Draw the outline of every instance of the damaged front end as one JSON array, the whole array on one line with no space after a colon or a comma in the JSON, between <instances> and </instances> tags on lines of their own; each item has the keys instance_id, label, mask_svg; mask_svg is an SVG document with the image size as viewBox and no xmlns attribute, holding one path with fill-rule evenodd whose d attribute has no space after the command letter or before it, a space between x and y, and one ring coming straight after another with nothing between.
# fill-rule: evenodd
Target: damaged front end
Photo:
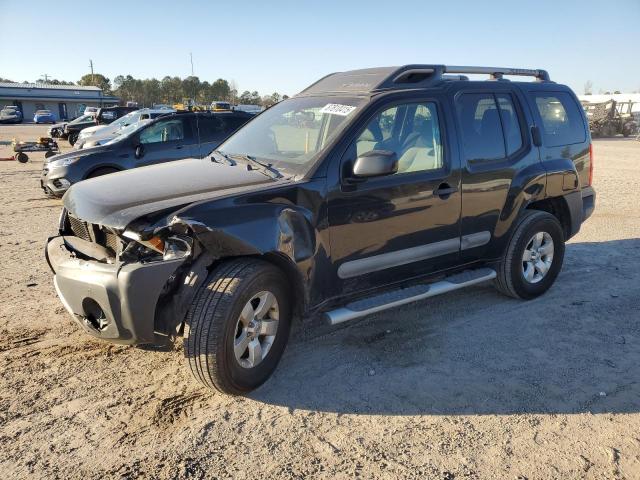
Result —
<instances>
[{"instance_id":1,"label":"damaged front end","mask_svg":"<svg viewBox=\"0 0 640 480\"><path fill-rule=\"evenodd\" d=\"M83 221L64 209L60 221L60 235L49 239L46 248L46 258L54 273L55 288L63 304L78 324L90 335L115 343L163 345L170 341L181 324L190 301L206 273L203 261L193 261L202 255L185 226L178 224L146 232L135 227L121 230ZM175 295L180 289L181 295Z\"/></svg>"}]
</instances>

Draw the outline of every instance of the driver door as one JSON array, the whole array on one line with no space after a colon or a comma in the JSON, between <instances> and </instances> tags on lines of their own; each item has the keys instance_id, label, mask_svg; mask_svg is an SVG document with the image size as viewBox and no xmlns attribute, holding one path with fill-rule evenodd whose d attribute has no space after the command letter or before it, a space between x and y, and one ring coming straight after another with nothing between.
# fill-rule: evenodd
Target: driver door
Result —
<instances>
[{"instance_id":1,"label":"driver door","mask_svg":"<svg viewBox=\"0 0 640 480\"><path fill-rule=\"evenodd\" d=\"M173 116L153 123L142 130L139 134L139 139L138 143L142 146L142 154L137 159L137 166L143 166L197 156L198 152L198 145L195 137L191 118L182 116Z\"/></svg>"},{"instance_id":2,"label":"driver door","mask_svg":"<svg viewBox=\"0 0 640 480\"><path fill-rule=\"evenodd\" d=\"M380 109L363 125L343 156L340 169L342 173L340 184L329 196L328 209L331 249L331 260L334 268L338 294L352 293L404 280L454 266L460 261L460 215L461 211L460 170L446 142L442 105L436 97L417 101L390 104ZM356 158L372 150L394 151L398 159L398 173L353 181L349 176Z\"/></svg>"}]
</instances>

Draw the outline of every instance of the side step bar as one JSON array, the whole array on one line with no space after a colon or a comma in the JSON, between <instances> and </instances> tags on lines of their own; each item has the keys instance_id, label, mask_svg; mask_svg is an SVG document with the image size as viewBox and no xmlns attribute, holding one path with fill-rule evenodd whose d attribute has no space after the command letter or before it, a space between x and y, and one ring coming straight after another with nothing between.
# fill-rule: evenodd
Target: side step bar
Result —
<instances>
[{"instance_id":1,"label":"side step bar","mask_svg":"<svg viewBox=\"0 0 640 480\"><path fill-rule=\"evenodd\" d=\"M473 270L469 270L447 277L443 280L429 284L420 284L384 293L352 302L345 306L325 313L329 324L334 325L409 303L449 292L496 278L496 271L487 267Z\"/></svg>"}]
</instances>

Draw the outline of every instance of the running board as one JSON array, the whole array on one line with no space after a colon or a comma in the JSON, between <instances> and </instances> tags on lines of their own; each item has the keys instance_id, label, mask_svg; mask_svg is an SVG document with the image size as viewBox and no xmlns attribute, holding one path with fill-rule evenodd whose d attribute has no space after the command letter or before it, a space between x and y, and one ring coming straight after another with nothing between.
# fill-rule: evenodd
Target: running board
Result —
<instances>
[{"instance_id":1,"label":"running board","mask_svg":"<svg viewBox=\"0 0 640 480\"><path fill-rule=\"evenodd\" d=\"M352 302L346 306L324 313L330 325L334 325L402 305L456 290L496 278L496 271L487 267L473 270L467 270L431 284L420 284L384 293Z\"/></svg>"}]
</instances>

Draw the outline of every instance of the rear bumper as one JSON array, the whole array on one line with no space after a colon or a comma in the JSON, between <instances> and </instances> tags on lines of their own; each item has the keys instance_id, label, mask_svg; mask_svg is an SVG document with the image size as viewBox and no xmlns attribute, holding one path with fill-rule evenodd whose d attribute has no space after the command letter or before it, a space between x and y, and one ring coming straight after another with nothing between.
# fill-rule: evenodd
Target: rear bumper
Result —
<instances>
[{"instance_id":1,"label":"rear bumper","mask_svg":"<svg viewBox=\"0 0 640 480\"><path fill-rule=\"evenodd\" d=\"M596 194L594 188L590 186L582 189L582 221L587 220L592 214L595 208Z\"/></svg>"},{"instance_id":2,"label":"rear bumper","mask_svg":"<svg viewBox=\"0 0 640 480\"><path fill-rule=\"evenodd\" d=\"M163 344L167 339L155 333L154 329L156 305L167 282L176 270L184 263L184 259L146 263L125 264L119 263L110 264L78 258L65 242L64 236L50 238L46 247L46 258L54 273L54 284L58 295L75 322L87 333L93 336L113 343L128 344Z\"/></svg>"}]
</instances>

